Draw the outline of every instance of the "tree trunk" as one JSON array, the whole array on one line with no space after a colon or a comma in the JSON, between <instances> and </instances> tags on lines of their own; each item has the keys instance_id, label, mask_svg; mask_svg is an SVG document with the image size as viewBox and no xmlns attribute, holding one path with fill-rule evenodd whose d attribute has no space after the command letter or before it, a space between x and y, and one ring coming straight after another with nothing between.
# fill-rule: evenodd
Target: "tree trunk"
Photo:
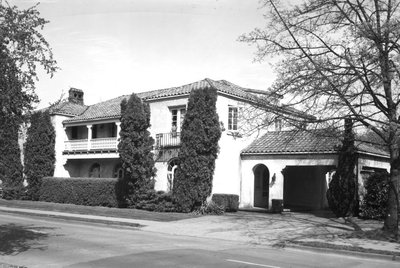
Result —
<instances>
[{"instance_id":1,"label":"tree trunk","mask_svg":"<svg viewBox=\"0 0 400 268\"><path fill-rule=\"evenodd\" d=\"M399 225L398 216L398 212L399 206L398 195L400 175L399 166L399 158L391 162L390 178L388 198L387 215L384 222L383 230L388 233L392 235L397 239L398 235L398 223Z\"/></svg>"}]
</instances>

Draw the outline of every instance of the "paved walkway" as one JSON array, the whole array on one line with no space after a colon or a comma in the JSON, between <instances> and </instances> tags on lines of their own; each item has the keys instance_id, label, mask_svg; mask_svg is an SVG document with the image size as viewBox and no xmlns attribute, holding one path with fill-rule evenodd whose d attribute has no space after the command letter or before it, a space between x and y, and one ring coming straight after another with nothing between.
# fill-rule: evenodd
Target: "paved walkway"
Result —
<instances>
[{"instance_id":1,"label":"paved walkway","mask_svg":"<svg viewBox=\"0 0 400 268\"><path fill-rule=\"evenodd\" d=\"M344 224L343 220L327 217L316 216L311 214L301 213L266 214L267 213L246 212L228 213L222 216L206 216L169 222L162 222L122 218L87 215L30 209L25 209L0 206L0 211L56 217L113 224L119 224L137 227L144 231L157 232L175 235L181 235L238 241L251 244L267 245L277 247L293 246L308 247L319 250L322 248L336 251L344 248L352 252L363 252L381 254L395 258L400 260L400 243L366 239L355 236L352 228ZM360 221L359 223L363 230L376 230L381 227L381 223L374 221Z\"/></svg>"}]
</instances>

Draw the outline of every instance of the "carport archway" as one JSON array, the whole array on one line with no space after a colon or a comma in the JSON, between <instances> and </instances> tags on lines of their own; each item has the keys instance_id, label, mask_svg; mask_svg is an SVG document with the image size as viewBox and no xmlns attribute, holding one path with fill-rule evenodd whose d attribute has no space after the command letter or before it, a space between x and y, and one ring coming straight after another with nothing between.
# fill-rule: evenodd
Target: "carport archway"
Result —
<instances>
[{"instance_id":1,"label":"carport archway","mask_svg":"<svg viewBox=\"0 0 400 268\"><path fill-rule=\"evenodd\" d=\"M259 164L253 168L254 178L254 207L257 207L268 208L269 198L269 172L268 168L264 165L263 164Z\"/></svg>"},{"instance_id":2,"label":"carport archway","mask_svg":"<svg viewBox=\"0 0 400 268\"><path fill-rule=\"evenodd\" d=\"M310 210L316 210L325 209L327 185L326 178L326 173L333 168L330 166L287 166L284 170L284 207L293 210L301 210L305 211Z\"/></svg>"}]
</instances>

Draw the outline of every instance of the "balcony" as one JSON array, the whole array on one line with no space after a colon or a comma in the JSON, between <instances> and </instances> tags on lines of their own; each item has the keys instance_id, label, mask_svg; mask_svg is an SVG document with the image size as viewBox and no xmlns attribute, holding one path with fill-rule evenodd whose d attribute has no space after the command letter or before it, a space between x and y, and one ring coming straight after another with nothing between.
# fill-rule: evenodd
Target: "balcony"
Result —
<instances>
[{"instance_id":1,"label":"balcony","mask_svg":"<svg viewBox=\"0 0 400 268\"><path fill-rule=\"evenodd\" d=\"M108 138L98 138L89 140L87 139L83 139L69 140L64 142L65 146L64 148L64 152L72 152L93 151L116 151L117 149L118 143L118 139L115 137L110 137Z\"/></svg>"},{"instance_id":2,"label":"balcony","mask_svg":"<svg viewBox=\"0 0 400 268\"><path fill-rule=\"evenodd\" d=\"M180 136L180 132L174 132L170 133L164 133L156 134L156 149L163 149L170 148L179 147L181 142Z\"/></svg>"}]
</instances>

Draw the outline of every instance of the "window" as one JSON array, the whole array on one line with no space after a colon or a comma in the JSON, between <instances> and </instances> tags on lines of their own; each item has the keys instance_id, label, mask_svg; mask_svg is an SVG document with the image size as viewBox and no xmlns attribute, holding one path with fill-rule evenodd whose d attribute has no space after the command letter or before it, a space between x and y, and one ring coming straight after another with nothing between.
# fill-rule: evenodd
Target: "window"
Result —
<instances>
[{"instance_id":1,"label":"window","mask_svg":"<svg viewBox=\"0 0 400 268\"><path fill-rule=\"evenodd\" d=\"M180 131L181 129L186 112L186 108L173 108L175 109L171 109L172 123L171 125L172 129L176 129L176 131Z\"/></svg>"},{"instance_id":2,"label":"window","mask_svg":"<svg viewBox=\"0 0 400 268\"><path fill-rule=\"evenodd\" d=\"M73 126L72 128L71 126L71 139L77 139L78 137L78 128L77 126Z\"/></svg>"},{"instance_id":3,"label":"window","mask_svg":"<svg viewBox=\"0 0 400 268\"><path fill-rule=\"evenodd\" d=\"M229 107L228 114L228 130L234 130L234 131L238 130L238 108L236 107Z\"/></svg>"}]
</instances>

